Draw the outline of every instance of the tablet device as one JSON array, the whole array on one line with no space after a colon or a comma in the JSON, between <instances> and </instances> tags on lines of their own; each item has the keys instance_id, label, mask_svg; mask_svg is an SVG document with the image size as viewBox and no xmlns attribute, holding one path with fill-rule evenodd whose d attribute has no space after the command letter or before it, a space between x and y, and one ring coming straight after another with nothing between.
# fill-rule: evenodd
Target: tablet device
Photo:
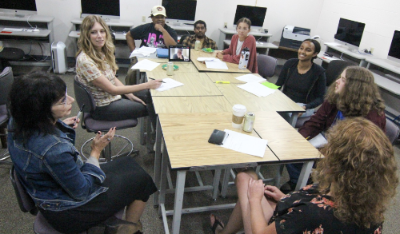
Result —
<instances>
[{"instance_id":1,"label":"tablet device","mask_svg":"<svg viewBox=\"0 0 400 234\"><path fill-rule=\"evenodd\" d=\"M175 46L170 46L169 49L169 56L168 54L169 61L189 62L190 62L190 47L186 46L177 45Z\"/></svg>"}]
</instances>

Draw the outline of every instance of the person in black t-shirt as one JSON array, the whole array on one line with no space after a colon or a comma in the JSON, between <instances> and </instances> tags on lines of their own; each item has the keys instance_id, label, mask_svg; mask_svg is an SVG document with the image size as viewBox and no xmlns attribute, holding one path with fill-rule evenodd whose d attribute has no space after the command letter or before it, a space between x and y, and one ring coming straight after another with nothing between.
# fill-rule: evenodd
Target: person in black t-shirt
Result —
<instances>
[{"instance_id":1,"label":"person in black t-shirt","mask_svg":"<svg viewBox=\"0 0 400 234\"><path fill-rule=\"evenodd\" d=\"M158 5L153 7L150 16L153 22L146 24L138 26L130 30L126 35L127 44L132 52L136 48L134 39L141 39L141 46L154 47L168 47L172 45L176 45L177 37L177 33L172 28L165 24L166 11L164 7Z\"/></svg>"}]
</instances>

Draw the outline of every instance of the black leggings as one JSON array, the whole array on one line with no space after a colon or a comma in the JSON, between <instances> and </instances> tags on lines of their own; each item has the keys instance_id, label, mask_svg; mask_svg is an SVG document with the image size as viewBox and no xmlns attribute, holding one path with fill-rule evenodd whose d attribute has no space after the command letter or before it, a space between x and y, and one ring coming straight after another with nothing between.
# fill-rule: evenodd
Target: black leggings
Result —
<instances>
[{"instance_id":1,"label":"black leggings","mask_svg":"<svg viewBox=\"0 0 400 234\"><path fill-rule=\"evenodd\" d=\"M68 210L58 212L52 211L40 210L43 215L50 224L58 231L64 233L80 233L103 222L110 217L134 201L139 200L146 202L151 194L153 194L157 189L152 179L134 159L130 157L123 157L101 165L102 170L106 173L106 178L102 186L109 187L107 191L100 194L84 205Z\"/></svg>"},{"instance_id":2,"label":"black leggings","mask_svg":"<svg viewBox=\"0 0 400 234\"><path fill-rule=\"evenodd\" d=\"M143 100L146 104L146 106L141 103L129 100L122 94L122 99L112 102L108 106L97 107L92 115L93 119L100 120L116 121L142 117L149 116L152 123L154 130L156 126L156 116L151 96L150 95L149 90L142 90L133 94Z\"/></svg>"}]
</instances>

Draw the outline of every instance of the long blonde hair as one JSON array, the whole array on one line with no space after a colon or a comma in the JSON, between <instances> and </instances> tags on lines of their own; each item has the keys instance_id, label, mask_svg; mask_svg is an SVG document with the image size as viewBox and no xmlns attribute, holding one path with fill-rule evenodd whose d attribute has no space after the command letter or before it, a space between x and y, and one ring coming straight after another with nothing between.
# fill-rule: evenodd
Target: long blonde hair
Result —
<instances>
[{"instance_id":1,"label":"long blonde hair","mask_svg":"<svg viewBox=\"0 0 400 234\"><path fill-rule=\"evenodd\" d=\"M100 69L104 71L106 69L104 60L102 58L102 52L105 56L105 60L111 67L113 71L119 70L117 65L116 65L114 53L115 49L112 39L110 31L107 25L101 17L96 15L90 15L85 17L81 25L80 30L80 36L78 40L78 47L79 49L76 55L77 57L82 51L90 57ZM90 32L96 22L98 22L104 29L106 33L105 43L100 52L96 50L91 42L90 37Z\"/></svg>"}]
</instances>

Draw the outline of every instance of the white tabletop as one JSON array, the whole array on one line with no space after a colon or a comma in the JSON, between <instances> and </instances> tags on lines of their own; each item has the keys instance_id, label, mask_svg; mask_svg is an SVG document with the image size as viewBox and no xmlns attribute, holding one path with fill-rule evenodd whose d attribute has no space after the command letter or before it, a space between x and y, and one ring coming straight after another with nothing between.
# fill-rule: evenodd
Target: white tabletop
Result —
<instances>
[{"instance_id":1,"label":"white tabletop","mask_svg":"<svg viewBox=\"0 0 400 234\"><path fill-rule=\"evenodd\" d=\"M30 22L41 22L48 23L53 21L54 19L54 17L48 16L44 16L38 15L32 14L34 15L27 15L23 17L17 17L13 15L0 15L0 20L17 21L26 21L28 20Z\"/></svg>"},{"instance_id":2,"label":"white tabletop","mask_svg":"<svg viewBox=\"0 0 400 234\"><path fill-rule=\"evenodd\" d=\"M385 69L391 71L395 73L400 74L400 63L396 63L395 61L390 61L392 60L378 58L370 57L371 58L367 58L366 61L372 64L376 65Z\"/></svg>"},{"instance_id":3,"label":"white tabletop","mask_svg":"<svg viewBox=\"0 0 400 234\"><path fill-rule=\"evenodd\" d=\"M256 48L262 48L273 49L277 49L280 47L278 46L277 46L272 43L264 42L256 42ZM224 40L224 42L226 45L230 45L231 44L231 40Z\"/></svg>"},{"instance_id":4,"label":"white tabletop","mask_svg":"<svg viewBox=\"0 0 400 234\"><path fill-rule=\"evenodd\" d=\"M323 43L330 48L331 48L340 52L348 55L357 59L363 60L367 58L369 56L373 56L371 55L364 55L357 52L353 52L348 50L348 48L346 48L340 45L335 45L331 43Z\"/></svg>"},{"instance_id":5,"label":"white tabletop","mask_svg":"<svg viewBox=\"0 0 400 234\"><path fill-rule=\"evenodd\" d=\"M389 79L385 77L372 72L374 76L375 82L378 86L389 91L390 92L400 96L400 84Z\"/></svg>"},{"instance_id":6,"label":"white tabletop","mask_svg":"<svg viewBox=\"0 0 400 234\"><path fill-rule=\"evenodd\" d=\"M113 26L128 27L132 27L134 26L133 22L127 21L123 21L116 19L111 19L105 22L109 26ZM82 24L82 22L84 18L78 18L80 19L75 19L71 20L71 23L76 24Z\"/></svg>"}]
</instances>

